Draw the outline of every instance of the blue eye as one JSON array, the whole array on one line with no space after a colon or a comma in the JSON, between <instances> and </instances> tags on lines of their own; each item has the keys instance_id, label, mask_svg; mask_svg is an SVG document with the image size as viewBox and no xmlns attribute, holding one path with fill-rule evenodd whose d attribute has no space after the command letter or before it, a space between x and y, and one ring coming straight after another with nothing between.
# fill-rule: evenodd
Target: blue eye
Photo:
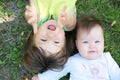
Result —
<instances>
[{"instance_id":1,"label":"blue eye","mask_svg":"<svg viewBox=\"0 0 120 80\"><path fill-rule=\"evenodd\" d=\"M88 43L88 41L83 41L83 43Z\"/></svg>"},{"instance_id":2,"label":"blue eye","mask_svg":"<svg viewBox=\"0 0 120 80\"><path fill-rule=\"evenodd\" d=\"M95 41L95 43L99 43L101 41Z\"/></svg>"},{"instance_id":3,"label":"blue eye","mask_svg":"<svg viewBox=\"0 0 120 80\"><path fill-rule=\"evenodd\" d=\"M48 40L44 39L40 39L41 41L46 42Z\"/></svg>"}]
</instances>

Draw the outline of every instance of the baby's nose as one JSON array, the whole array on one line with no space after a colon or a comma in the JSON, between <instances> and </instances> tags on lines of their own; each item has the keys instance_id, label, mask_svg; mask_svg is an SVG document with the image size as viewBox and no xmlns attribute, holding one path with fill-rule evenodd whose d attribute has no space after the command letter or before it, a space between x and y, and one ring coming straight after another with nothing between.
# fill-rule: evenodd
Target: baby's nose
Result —
<instances>
[{"instance_id":1,"label":"baby's nose","mask_svg":"<svg viewBox=\"0 0 120 80\"><path fill-rule=\"evenodd\" d=\"M95 46L94 42L93 44L92 42L89 46L90 48L94 48Z\"/></svg>"}]
</instances>

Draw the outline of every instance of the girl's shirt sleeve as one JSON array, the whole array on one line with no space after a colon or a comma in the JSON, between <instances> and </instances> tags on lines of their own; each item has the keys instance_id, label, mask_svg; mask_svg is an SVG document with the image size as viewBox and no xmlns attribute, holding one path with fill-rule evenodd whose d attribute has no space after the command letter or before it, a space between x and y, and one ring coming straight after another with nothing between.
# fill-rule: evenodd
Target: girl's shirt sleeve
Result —
<instances>
[{"instance_id":1,"label":"girl's shirt sleeve","mask_svg":"<svg viewBox=\"0 0 120 80\"><path fill-rule=\"evenodd\" d=\"M112 57L110 53L108 52L106 55L106 56L108 63L108 67L109 71L108 69L109 72L110 80L120 80L120 69L118 65Z\"/></svg>"}]
</instances>

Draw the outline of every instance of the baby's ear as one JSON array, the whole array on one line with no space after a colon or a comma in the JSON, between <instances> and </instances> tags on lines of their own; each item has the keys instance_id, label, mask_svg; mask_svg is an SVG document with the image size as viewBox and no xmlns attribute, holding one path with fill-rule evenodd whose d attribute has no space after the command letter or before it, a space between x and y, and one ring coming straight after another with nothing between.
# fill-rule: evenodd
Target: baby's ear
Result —
<instances>
[{"instance_id":1,"label":"baby's ear","mask_svg":"<svg viewBox=\"0 0 120 80\"><path fill-rule=\"evenodd\" d=\"M77 49L78 47L78 43L76 39L75 42Z\"/></svg>"}]
</instances>

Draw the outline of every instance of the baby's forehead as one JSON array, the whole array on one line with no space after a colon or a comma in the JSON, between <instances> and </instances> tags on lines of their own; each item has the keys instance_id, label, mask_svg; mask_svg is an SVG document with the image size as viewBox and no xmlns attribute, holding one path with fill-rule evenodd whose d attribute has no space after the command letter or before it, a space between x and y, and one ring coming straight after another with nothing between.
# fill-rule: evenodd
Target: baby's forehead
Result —
<instances>
[{"instance_id":1,"label":"baby's forehead","mask_svg":"<svg viewBox=\"0 0 120 80\"><path fill-rule=\"evenodd\" d=\"M95 25L82 25L78 26L77 31L78 32L84 31L89 32L95 28L98 28L98 26L100 30L101 28L103 32L102 26L98 24L93 24Z\"/></svg>"},{"instance_id":2,"label":"baby's forehead","mask_svg":"<svg viewBox=\"0 0 120 80\"><path fill-rule=\"evenodd\" d=\"M97 36L102 35L103 35L103 30L100 25L96 25L94 26L89 28L85 27L79 27L77 31L77 36L81 36L86 35L86 36L91 35L95 35L93 36L99 35Z\"/></svg>"}]
</instances>

